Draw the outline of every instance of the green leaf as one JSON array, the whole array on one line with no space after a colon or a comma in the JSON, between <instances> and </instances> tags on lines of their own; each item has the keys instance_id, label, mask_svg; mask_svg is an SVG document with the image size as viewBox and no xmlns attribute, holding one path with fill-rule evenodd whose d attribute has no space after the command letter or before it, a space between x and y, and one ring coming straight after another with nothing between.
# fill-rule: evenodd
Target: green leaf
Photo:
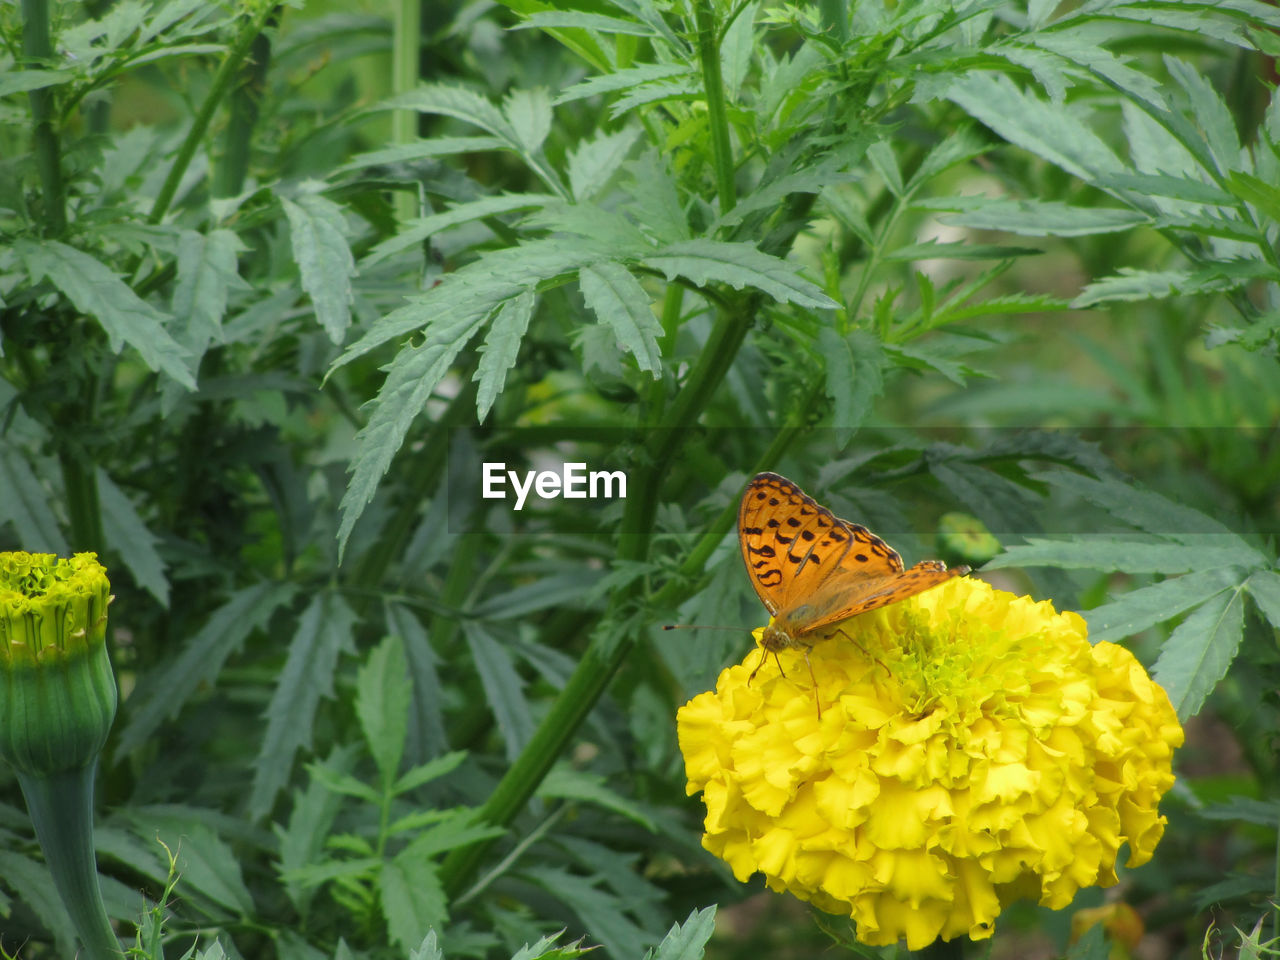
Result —
<instances>
[{"instance_id":1,"label":"green leaf","mask_svg":"<svg viewBox=\"0 0 1280 960\"><path fill-rule=\"evenodd\" d=\"M510 142L494 137L483 136L479 137L435 137L396 144L357 154L348 162L335 168L331 177L376 165L396 165L424 159L467 153L478 153L502 149L511 149Z\"/></svg>"},{"instance_id":2,"label":"green leaf","mask_svg":"<svg viewBox=\"0 0 1280 960\"><path fill-rule=\"evenodd\" d=\"M129 813L136 833L145 841L160 840L173 852L185 895L197 894L240 917L253 916L254 902L241 873L240 859L228 844L207 825L192 817L157 813L144 808Z\"/></svg>"},{"instance_id":3,"label":"green leaf","mask_svg":"<svg viewBox=\"0 0 1280 960\"><path fill-rule=\"evenodd\" d=\"M1047 103L1018 89L1008 77L987 71L970 71L953 79L943 94L1006 140L1058 166L1075 176L1085 180L1105 174L1126 172L1126 166L1115 154L1080 118L1080 114L1061 105Z\"/></svg>"},{"instance_id":4,"label":"green leaf","mask_svg":"<svg viewBox=\"0 0 1280 960\"><path fill-rule=\"evenodd\" d=\"M640 132L640 128L632 126L614 133L599 131L595 137L583 141L569 155L566 163L571 192L576 201L582 202L590 199L599 193L621 167Z\"/></svg>"},{"instance_id":5,"label":"green leaf","mask_svg":"<svg viewBox=\"0 0 1280 960\"><path fill-rule=\"evenodd\" d=\"M343 804L343 794L329 789L318 779L312 778L305 789L294 790L287 825L274 825L279 851L279 867L285 892L296 908L303 912L315 894L315 889L289 880L287 874L320 862L332 826ZM322 764L316 764L338 777L349 776L355 767L356 747L351 744L333 749Z\"/></svg>"},{"instance_id":6,"label":"green leaf","mask_svg":"<svg viewBox=\"0 0 1280 960\"><path fill-rule=\"evenodd\" d=\"M504 102L503 111L516 134L525 157L533 157L540 150L551 129L552 113L549 96L545 88L522 89L518 87L510 92Z\"/></svg>"},{"instance_id":7,"label":"green leaf","mask_svg":"<svg viewBox=\"0 0 1280 960\"><path fill-rule=\"evenodd\" d=\"M1116 275L1091 282L1083 290L1071 303L1072 308L1081 309L1103 302L1118 301L1135 301L1167 298L1181 293L1190 281L1190 275L1184 271L1152 271L1121 267Z\"/></svg>"},{"instance_id":8,"label":"green leaf","mask_svg":"<svg viewBox=\"0 0 1280 960\"><path fill-rule=\"evenodd\" d=\"M507 834L507 828L477 822L479 810L463 809L447 816L444 821L418 835L403 851L403 856L427 860L447 851Z\"/></svg>"},{"instance_id":9,"label":"green leaf","mask_svg":"<svg viewBox=\"0 0 1280 960\"><path fill-rule=\"evenodd\" d=\"M556 946L556 942L565 931L561 930L557 933L545 936L532 944L526 944L512 956L511 960L576 960L581 957L590 955L597 947L581 948L581 939L565 946Z\"/></svg>"},{"instance_id":10,"label":"green leaf","mask_svg":"<svg viewBox=\"0 0 1280 960\"><path fill-rule=\"evenodd\" d=\"M839 429L852 429L860 425L871 411L874 399L883 392L884 386L882 369L883 358L880 341L865 330L856 330L842 338L833 328L824 326L819 331L818 344L825 359L826 391L833 402L832 425Z\"/></svg>"},{"instance_id":11,"label":"green leaf","mask_svg":"<svg viewBox=\"0 0 1280 960\"><path fill-rule=\"evenodd\" d=\"M398 634L402 639L414 687L409 726L408 758L412 763L424 757L436 756L448 750L448 739L445 733L443 718L443 693L436 667L439 659L420 621L408 607L399 603L386 603L387 632ZM445 509L439 509L438 522L447 524ZM446 498L440 497L433 505L433 512L437 510ZM429 515L425 523L433 522Z\"/></svg>"},{"instance_id":12,"label":"green leaf","mask_svg":"<svg viewBox=\"0 0 1280 960\"><path fill-rule=\"evenodd\" d=\"M1114 601L1082 612L1089 625L1089 635L1092 642L1110 641L1116 642L1181 614L1240 582L1239 568L1227 567L1196 572L1131 591Z\"/></svg>"},{"instance_id":13,"label":"green leaf","mask_svg":"<svg viewBox=\"0 0 1280 960\"><path fill-rule=\"evenodd\" d=\"M705 946L714 931L714 921L717 908L715 904L700 910L694 910L683 924L675 924L657 947L646 952L644 960L700 960L704 956Z\"/></svg>"},{"instance_id":14,"label":"green leaf","mask_svg":"<svg viewBox=\"0 0 1280 960\"><path fill-rule=\"evenodd\" d=\"M520 345L534 310L536 298L532 290L526 290L502 304L494 317L480 353L480 359L472 379L480 384L477 393L477 421L483 422L504 386L508 371L516 365Z\"/></svg>"},{"instance_id":15,"label":"green leaf","mask_svg":"<svg viewBox=\"0 0 1280 960\"><path fill-rule=\"evenodd\" d=\"M572 909L581 919L585 928L615 957L633 956L637 946L650 938L625 916L625 903L618 897L595 886L599 881L582 877L558 868L538 866L524 871L532 881Z\"/></svg>"},{"instance_id":16,"label":"green leaf","mask_svg":"<svg viewBox=\"0 0 1280 960\"><path fill-rule=\"evenodd\" d=\"M192 230L183 231L180 237L176 259L177 278L172 299L172 314L183 324L181 341L199 357L210 342L223 342L222 322L226 311L229 291L250 288L238 274L238 254L246 249L234 232L226 229L213 229L206 234Z\"/></svg>"},{"instance_id":17,"label":"green leaf","mask_svg":"<svg viewBox=\"0 0 1280 960\"><path fill-rule=\"evenodd\" d=\"M307 193L299 196L296 203L283 196L278 198L289 220L293 254L300 270L303 287L311 298L317 319L333 343L340 345L350 324L350 309L353 299L351 280L355 272L355 263L345 238L346 226L342 207L316 193Z\"/></svg>"},{"instance_id":18,"label":"green leaf","mask_svg":"<svg viewBox=\"0 0 1280 960\"><path fill-rule=\"evenodd\" d=\"M1109 207L1077 207L1054 201L988 201L983 198L982 205L938 218L943 223L976 229L997 230L1030 236L1082 236L1123 231L1151 221L1149 217L1135 210ZM952 200L916 206L944 206L958 198Z\"/></svg>"},{"instance_id":19,"label":"green leaf","mask_svg":"<svg viewBox=\"0 0 1280 960\"><path fill-rule=\"evenodd\" d=\"M438 944L436 932L433 928L427 934L418 948L410 952L409 960L444 960L444 956Z\"/></svg>"},{"instance_id":20,"label":"green leaf","mask_svg":"<svg viewBox=\"0 0 1280 960\"><path fill-rule=\"evenodd\" d=\"M398 779L391 790L396 795L412 790L453 771L467 758L466 751L455 751L443 755L409 770Z\"/></svg>"},{"instance_id":21,"label":"green leaf","mask_svg":"<svg viewBox=\"0 0 1280 960\"><path fill-rule=\"evenodd\" d=\"M664 332L653 312L649 296L628 269L613 261L602 261L582 268L579 272L579 284L586 304L596 315L598 321L610 328L622 349L633 354L640 369L651 372L655 380L661 378L661 356L657 338Z\"/></svg>"},{"instance_id":22,"label":"green leaf","mask_svg":"<svg viewBox=\"0 0 1280 960\"><path fill-rule=\"evenodd\" d=\"M671 244L640 260L644 265L662 272L670 282L677 277L684 277L697 286L705 286L714 282L722 282L739 291L747 287L761 290L779 301L817 309L839 309L840 305L832 300L815 285L800 276L798 268L789 262L766 254L749 244L695 239Z\"/></svg>"},{"instance_id":23,"label":"green leaf","mask_svg":"<svg viewBox=\"0 0 1280 960\"><path fill-rule=\"evenodd\" d=\"M1280 629L1280 575L1271 570L1259 570L1252 573L1243 585L1259 610L1272 626Z\"/></svg>"},{"instance_id":24,"label":"green leaf","mask_svg":"<svg viewBox=\"0 0 1280 960\"><path fill-rule=\"evenodd\" d=\"M523 690L523 683L508 652L481 625L470 620L464 620L463 626L468 645L487 700L506 746L506 755L509 761L514 761L532 736L534 724Z\"/></svg>"},{"instance_id":25,"label":"green leaf","mask_svg":"<svg viewBox=\"0 0 1280 960\"><path fill-rule=\"evenodd\" d=\"M76 78L76 71L66 69L46 70L19 70L7 69L0 77L0 97L6 97L16 93L23 93L65 83Z\"/></svg>"},{"instance_id":26,"label":"green leaf","mask_svg":"<svg viewBox=\"0 0 1280 960\"><path fill-rule=\"evenodd\" d=\"M546 11L533 14L510 29L522 29L577 28L612 34L620 34L649 37L657 35L651 27L643 23L592 13L573 11Z\"/></svg>"},{"instance_id":27,"label":"green leaf","mask_svg":"<svg viewBox=\"0 0 1280 960\"><path fill-rule=\"evenodd\" d=\"M935 238L924 242L908 244L890 251L882 259L889 262L909 262L932 259L967 260L1007 259L1044 253L1040 248L993 244L974 244L963 242L940 242Z\"/></svg>"},{"instance_id":28,"label":"green leaf","mask_svg":"<svg viewBox=\"0 0 1280 960\"><path fill-rule=\"evenodd\" d=\"M138 585L149 592L167 609L169 600L169 585L164 572L164 562L156 550L159 540L146 526L126 494L117 487L106 472L99 467L96 472L104 535L107 542L117 551Z\"/></svg>"},{"instance_id":29,"label":"green leaf","mask_svg":"<svg viewBox=\"0 0 1280 960\"><path fill-rule=\"evenodd\" d=\"M1253 205L1273 221L1280 221L1280 188L1246 172L1234 170L1227 175L1226 185L1236 197Z\"/></svg>"},{"instance_id":30,"label":"green leaf","mask_svg":"<svg viewBox=\"0 0 1280 960\"><path fill-rule=\"evenodd\" d=\"M201 685L214 685L226 659L241 646L254 629L264 629L272 614L291 600L296 589L295 585L281 582L263 582L234 592L224 604L214 611L205 624L187 643L178 655L143 677L127 702L129 720L120 736L116 749L122 755L145 743L166 719L174 715Z\"/></svg>"},{"instance_id":31,"label":"green leaf","mask_svg":"<svg viewBox=\"0 0 1280 960\"><path fill-rule=\"evenodd\" d=\"M593 75L565 90L553 101L553 106L598 95L629 89L651 81L664 79L689 74L689 66L682 64L642 64L608 73Z\"/></svg>"},{"instance_id":32,"label":"green leaf","mask_svg":"<svg viewBox=\"0 0 1280 960\"><path fill-rule=\"evenodd\" d=\"M1237 587L1209 600L1189 615L1173 632L1165 643L1152 672L1153 677L1167 692L1179 718L1184 721L1198 713L1205 700L1226 673L1238 650L1242 636L1243 614L1242 588Z\"/></svg>"},{"instance_id":33,"label":"green leaf","mask_svg":"<svg viewBox=\"0 0 1280 960\"><path fill-rule=\"evenodd\" d=\"M378 110L409 109L424 113L448 116L481 128L504 141L513 149L519 151L521 147L519 136L504 115L486 98L464 88L438 84L423 84L417 88L387 99L372 109Z\"/></svg>"},{"instance_id":34,"label":"green leaf","mask_svg":"<svg viewBox=\"0 0 1280 960\"><path fill-rule=\"evenodd\" d=\"M253 780L249 800L249 816L257 821L270 812L278 792L287 784L297 750L311 748L315 714L321 698L334 699L333 680L340 652L355 655L353 636L356 617L340 595L323 589L316 593L300 618L284 665L266 710L266 730L253 767Z\"/></svg>"},{"instance_id":35,"label":"green leaf","mask_svg":"<svg viewBox=\"0 0 1280 960\"><path fill-rule=\"evenodd\" d=\"M553 768L540 784L536 795L548 798L556 798L591 803L619 814L652 832L656 832L657 827L653 820L631 801L606 787L604 778L561 764Z\"/></svg>"},{"instance_id":36,"label":"green leaf","mask_svg":"<svg viewBox=\"0 0 1280 960\"><path fill-rule=\"evenodd\" d=\"M1195 812L1202 819L1224 821L1239 821L1272 828L1280 827L1280 803L1275 800L1259 800L1234 795L1225 802L1209 805Z\"/></svg>"},{"instance_id":37,"label":"green leaf","mask_svg":"<svg viewBox=\"0 0 1280 960\"><path fill-rule=\"evenodd\" d=\"M75 929L55 887L47 865L30 859L13 850L0 849L0 874L5 885L21 897L22 901L53 935L57 954L66 957L76 957L77 938Z\"/></svg>"},{"instance_id":38,"label":"green leaf","mask_svg":"<svg viewBox=\"0 0 1280 960\"><path fill-rule=\"evenodd\" d=\"M1171 75L1187 94L1195 123L1216 163L1218 171L1225 174L1239 165L1241 149L1232 111L1200 70L1173 56L1165 55L1164 62Z\"/></svg>"},{"instance_id":39,"label":"green leaf","mask_svg":"<svg viewBox=\"0 0 1280 960\"><path fill-rule=\"evenodd\" d=\"M41 483L16 445L0 447L0 524L11 523L19 541L30 551L54 552L61 556L69 555L69 548L62 534L51 505L58 500Z\"/></svg>"},{"instance_id":40,"label":"green leaf","mask_svg":"<svg viewBox=\"0 0 1280 960\"><path fill-rule=\"evenodd\" d=\"M1207 569L1235 566L1252 566L1253 551L1230 547L1215 547L1201 548L1178 544L1122 541L1113 539L1081 540L1052 540L1029 538L1026 545L1014 545L988 563L984 569L994 569L1024 566L1051 566L1069 569L1093 569L1111 572L1178 574Z\"/></svg>"},{"instance_id":41,"label":"green leaf","mask_svg":"<svg viewBox=\"0 0 1280 960\"><path fill-rule=\"evenodd\" d=\"M1107 960L1110 956L1110 947L1103 924L1099 923L1086 930L1076 943L1072 945L1067 955L1067 960Z\"/></svg>"},{"instance_id":42,"label":"green leaf","mask_svg":"<svg viewBox=\"0 0 1280 960\"><path fill-rule=\"evenodd\" d=\"M384 782L391 783L396 777L404 749L412 684L409 677L401 638L393 635L385 638L369 655L357 674L355 709L366 741Z\"/></svg>"},{"instance_id":43,"label":"green leaf","mask_svg":"<svg viewBox=\"0 0 1280 960\"><path fill-rule=\"evenodd\" d=\"M381 796L379 792L363 780L322 763L308 764L306 768L313 781L331 793L357 798L374 805L381 803Z\"/></svg>"},{"instance_id":44,"label":"green leaf","mask_svg":"<svg viewBox=\"0 0 1280 960\"><path fill-rule=\"evenodd\" d=\"M77 310L98 320L108 336L112 351L119 353L124 342L134 347L150 369L163 373L189 389L195 390L195 380L186 365L188 353L162 325L169 319L139 297L107 266L92 256L58 241L44 241L39 244L20 239L13 244L13 250L22 258L33 283L45 277L70 300Z\"/></svg>"},{"instance_id":45,"label":"green leaf","mask_svg":"<svg viewBox=\"0 0 1280 960\"><path fill-rule=\"evenodd\" d=\"M1094 180L1094 185L1110 190L1129 191L1143 195L1160 196L1200 204L1229 206L1234 204L1233 196L1215 185L1187 177L1158 174L1128 174L1109 174Z\"/></svg>"},{"instance_id":46,"label":"green leaf","mask_svg":"<svg viewBox=\"0 0 1280 960\"><path fill-rule=\"evenodd\" d=\"M408 221L400 232L377 245L360 262L365 266L370 266L402 250L422 244L428 238L450 227L480 219L520 210L539 208L557 199L549 194L504 194L457 205L437 214Z\"/></svg>"},{"instance_id":47,"label":"green leaf","mask_svg":"<svg viewBox=\"0 0 1280 960\"><path fill-rule=\"evenodd\" d=\"M407 848L383 866L379 878L379 886L381 906L390 939L406 950L423 942L429 930L442 927L448 920L447 902L436 863L410 854L411 848Z\"/></svg>"},{"instance_id":48,"label":"green leaf","mask_svg":"<svg viewBox=\"0 0 1280 960\"><path fill-rule=\"evenodd\" d=\"M640 158L625 165L631 181L625 185L633 201L625 207L633 220L658 242L675 242L689 239L691 235L678 184L669 169L664 158L652 152L646 152Z\"/></svg>"},{"instance_id":49,"label":"green leaf","mask_svg":"<svg viewBox=\"0 0 1280 960\"><path fill-rule=\"evenodd\" d=\"M872 166L883 179L890 192L896 197L902 197L904 193L904 186L902 178L892 146L887 141L879 141L868 148L866 155Z\"/></svg>"}]
</instances>

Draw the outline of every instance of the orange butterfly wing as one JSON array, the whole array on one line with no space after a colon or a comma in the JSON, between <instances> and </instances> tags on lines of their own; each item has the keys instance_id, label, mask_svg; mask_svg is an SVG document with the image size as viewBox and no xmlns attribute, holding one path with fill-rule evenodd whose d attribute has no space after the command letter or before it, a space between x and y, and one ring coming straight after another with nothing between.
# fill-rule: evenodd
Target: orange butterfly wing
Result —
<instances>
[{"instance_id":1,"label":"orange butterfly wing","mask_svg":"<svg viewBox=\"0 0 1280 960\"><path fill-rule=\"evenodd\" d=\"M909 597L968 571L967 567L948 568L939 561L924 561L904 571L900 555L865 527L840 519L785 478L773 473L760 473L749 482L739 509L739 538L744 561L757 595L790 641L822 627Z\"/></svg>"}]
</instances>

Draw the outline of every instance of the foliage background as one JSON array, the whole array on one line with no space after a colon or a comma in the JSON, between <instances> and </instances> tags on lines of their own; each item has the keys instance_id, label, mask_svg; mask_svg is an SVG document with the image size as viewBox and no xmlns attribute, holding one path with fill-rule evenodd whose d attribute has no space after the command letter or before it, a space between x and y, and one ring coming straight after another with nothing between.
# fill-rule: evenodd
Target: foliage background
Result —
<instances>
[{"instance_id":1,"label":"foliage background","mask_svg":"<svg viewBox=\"0 0 1280 960\"><path fill-rule=\"evenodd\" d=\"M1077 905L1124 900L1146 923L1139 957L1196 957L1212 923L1231 953L1277 891L1277 674L1280 378L1276 364L1280 110L1273 97L1280 14L1265 2L928 0L787 5L653 2L221 5L184 0L75 4L2 5L0 90L0 548L99 551L114 575L113 646L123 705L99 775L99 864L109 908L149 957L199 947L249 957L434 956L429 930L449 956L505 956L564 927L618 958L636 956L689 916L659 956L695 956L721 906L708 956L810 956L830 941L801 907L741 885L699 848L701 803L685 796L673 711L748 647L743 633L662 634L662 622L758 625L730 527L742 483L759 468L783 471L842 515L867 522L912 561L957 549L932 535L948 510L977 517L1008 549L987 567L994 582L1086 613L1094 638L1126 639L1169 691L1189 730L1157 860ZM0 770L0 945L25 957L70 956L72 937L35 847L15 781ZM526 469L568 458L629 473L627 500L583 507L550 500L522 513L477 495L481 460ZM1010 910L991 955L1054 956L1068 951L1069 916ZM546 940L526 955L573 955Z\"/></svg>"}]
</instances>

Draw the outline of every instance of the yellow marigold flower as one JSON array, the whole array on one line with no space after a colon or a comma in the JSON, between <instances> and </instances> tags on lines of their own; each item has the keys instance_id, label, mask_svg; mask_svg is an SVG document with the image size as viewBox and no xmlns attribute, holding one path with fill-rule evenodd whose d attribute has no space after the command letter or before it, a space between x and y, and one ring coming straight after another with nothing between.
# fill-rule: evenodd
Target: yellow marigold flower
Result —
<instances>
[{"instance_id":1,"label":"yellow marigold flower","mask_svg":"<svg viewBox=\"0 0 1280 960\"><path fill-rule=\"evenodd\" d=\"M1171 755L1184 736L1167 696L1126 649L1109 643L1089 644L1082 617L993 588L977 578L956 578L910 599L837 624L808 653L821 707L819 714L803 649L781 650L780 667L768 664L748 683L761 652L721 672L716 690L698 695L678 711L678 733L691 793L701 791L706 808L704 846L727 862L742 882L759 870L771 889L790 892L829 912L853 917L860 941L876 946L906 938L910 950L956 936L989 937L1002 906L1026 894L1055 909L1067 906L1080 886L1114 884L1118 847L1129 843L1129 866L1147 862L1164 829L1156 804L1172 784Z\"/></svg>"}]
</instances>

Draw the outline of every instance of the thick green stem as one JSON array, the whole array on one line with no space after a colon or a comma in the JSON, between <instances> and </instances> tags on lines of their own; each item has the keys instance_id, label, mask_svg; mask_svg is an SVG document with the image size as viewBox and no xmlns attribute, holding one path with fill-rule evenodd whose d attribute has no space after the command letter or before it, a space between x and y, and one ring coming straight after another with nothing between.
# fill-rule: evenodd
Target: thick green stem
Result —
<instances>
[{"instance_id":1,"label":"thick green stem","mask_svg":"<svg viewBox=\"0 0 1280 960\"><path fill-rule=\"evenodd\" d=\"M736 204L735 172L730 143L728 117L720 61L720 39L711 0L696 0L695 11L698 35L698 51L706 97L713 160L721 216L728 213Z\"/></svg>"},{"instance_id":2,"label":"thick green stem","mask_svg":"<svg viewBox=\"0 0 1280 960\"><path fill-rule=\"evenodd\" d=\"M148 220L152 223L159 223L166 214L198 146L205 134L217 108L229 92L250 49L272 11L272 6L264 4L258 14L241 25L240 31L219 68L154 202Z\"/></svg>"},{"instance_id":3,"label":"thick green stem","mask_svg":"<svg viewBox=\"0 0 1280 960\"><path fill-rule=\"evenodd\" d=\"M65 449L58 452L63 481L63 489L71 528L72 550L77 551L101 552L104 546L99 495L96 474L93 467L72 451ZM87 416L82 422L90 423L93 417Z\"/></svg>"},{"instance_id":4,"label":"thick green stem","mask_svg":"<svg viewBox=\"0 0 1280 960\"><path fill-rule=\"evenodd\" d=\"M259 106L271 58L271 44L269 34L260 31L252 40L248 59L241 71L239 79L231 98L227 128L225 133L223 158L214 171L212 193L213 197L233 197L241 192L248 173L254 131L259 117Z\"/></svg>"},{"instance_id":5,"label":"thick green stem","mask_svg":"<svg viewBox=\"0 0 1280 960\"><path fill-rule=\"evenodd\" d=\"M122 950L108 919L102 899L94 855L92 805L95 764L49 776L36 776L18 771L18 777L36 833L59 894L68 911L89 960L120 960Z\"/></svg>"},{"instance_id":6,"label":"thick green stem","mask_svg":"<svg viewBox=\"0 0 1280 960\"><path fill-rule=\"evenodd\" d=\"M393 36L392 65L392 95L404 94L418 86L419 76L422 22L421 17L421 0L396 0ZM417 139L418 112L401 108L392 112L392 144L405 144ZM396 218L402 223L418 215L418 198L410 193L400 190L395 197Z\"/></svg>"},{"instance_id":7,"label":"thick green stem","mask_svg":"<svg viewBox=\"0 0 1280 960\"><path fill-rule=\"evenodd\" d=\"M34 156L43 194L43 235L50 237L60 236L66 229L66 195L61 166L60 143L54 124L54 86L29 91L28 96L32 115ZM22 0L23 23L22 53L30 68L47 68L53 56L50 29L48 0Z\"/></svg>"}]
</instances>

